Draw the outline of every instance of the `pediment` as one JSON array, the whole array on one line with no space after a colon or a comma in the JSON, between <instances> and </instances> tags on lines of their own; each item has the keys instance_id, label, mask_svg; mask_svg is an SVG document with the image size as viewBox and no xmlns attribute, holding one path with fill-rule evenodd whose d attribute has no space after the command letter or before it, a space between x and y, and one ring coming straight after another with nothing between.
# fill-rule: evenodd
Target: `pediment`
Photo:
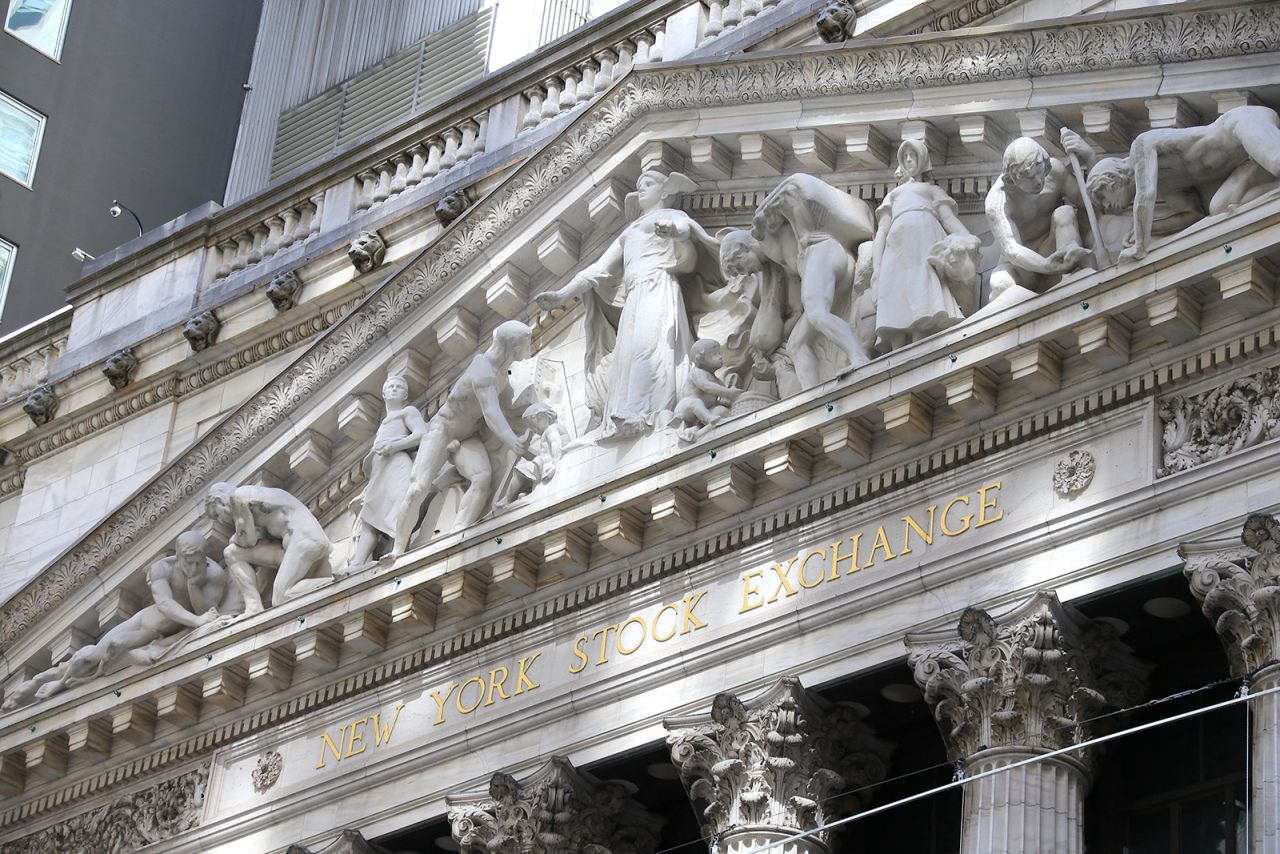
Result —
<instances>
[{"instance_id":1,"label":"pediment","mask_svg":"<svg viewBox=\"0 0 1280 854\"><path fill-rule=\"evenodd\" d=\"M1125 17L973 35L796 48L785 53L640 68L623 78L299 355L296 361L225 418L37 578L0 611L0 636L9 675L65 631L96 616L99 601L137 587L146 567L190 527L204 530L221 547L229 534L204 521L201 503L213 482L283 484L298 497L350 554L350 504L366 482L362 466L382 411L378 393L388 372L408 376L412 393L430 415L473 354L488 347L493 330L508 318L528 318L542 359L517 368L522 383L559 382L573 439L586 431L571 367L583 309L528 312L527 297L563 283L599 256L626 226L625 198L643 169L684 170L697 184L684 210L709 230L742 225L783 175L812 171L849 194L876 201L893 182L882 140L899 139L910 123L925 145L958 150L938 175L966 217L977 218L1005 137L1029 127L1022 118L1032 76L1067 81L1077 72L1111 68L1132 70L1130 89L1112 92L1116 110L1139 111L1151 75L1186 83L1205 72L1184 53L1192 40L1217 57L1257 53L1234 36L1245 25L1272 50L1280 48L1280 15L1274 7L1211 5L1156 24L1146 65L1124 46L1079 57L1069 41L1086 36L1119 47ZM581 541L606 512L618 531L607 560L653 545L630 530L639 507L664 531L688 530L690 502L712 501L711 519L724 520L750 503L734 487L744 469L770 483L753 499L765 503L808 488L814 472L860 471L874 447L886 465L921 466L913 446L965 430L993 414L995 383L1014 383L1029 358L1032 379L1062 371L1063 363L1119 366L1110 332L1132 333L1147 295L1139 269L1081 276L1023 306L989 315L910 346L849 379L835 377L758 413L726 422L712 445L681 443L674 434L653 435L625 447L588 452L574 478L552 487L537 502L485 517L466 530L429 539L394 561L367 567L313 593L299 605L278 607L223 630L219 649L248 649L255 633L283 640L323 605L328 615L348 610L342 596L397 597L406 610L447 600L450 616L464 621L486 608L486 584L505 603L592 570L590 545ZM1153 259L1198 270L1213 270L1207 249L1243 234L1280 231L1280 206L1265 200L1158 247ZM1082 126L1083 93L1064 84L1049 94L1040 119L1045 140L1054 120ZM1042 406L1071 406L1057 386L1040 394L1029 384L1015 388L1007 417L1033 419ZM138 684L132 671L39 708L66 717L71 699L110 703L111 684ZM392 607L381 601L352 634L375 650ZM1082 334L1079 306L1105 293L1108 314ZM191 676L206 648L195 644L163 665ZM316 647L336 643L329 624L304 626ZM707 498L710 469L728 470L718 502ZM1234 72L1262 84L1270 70L1259 60ZM1208 113L1213 100L1201 83L1187 98ZM947 379L966 370L971 383L967 398ZM937 441L938 471L957 465ZM967 134L955 115L987 119ZM1030 341L1018 328L1033 324L1045 337Z\"/></svg>"}]
</instances>

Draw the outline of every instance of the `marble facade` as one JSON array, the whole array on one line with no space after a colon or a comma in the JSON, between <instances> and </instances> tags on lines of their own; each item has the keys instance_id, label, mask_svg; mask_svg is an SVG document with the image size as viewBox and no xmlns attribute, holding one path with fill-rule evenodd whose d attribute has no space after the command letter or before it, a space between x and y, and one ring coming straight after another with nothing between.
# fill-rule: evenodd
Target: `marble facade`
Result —
<instances>
[{"instance_id":1,"label":"marble facade","mask_svg":"<svg viewBox=\"0 0 1280 854\"><path fill-rule=\"evenodd\" d=\"M1208 618L1195 637L1250 708L1248 836L1255 852L1280 853L1276 566L1277 311L1280 4L1206 0L1135 9L1106 3L1058 20L1035 1L910 10L783 1L631 4L609 19L625 50L584 32L585 63L540 79L480 123L409 141L384 173L361 167L327 188L282 187L289 213L235 207L221 239L146 249L77 287L67 340L48 373L0 406L0 591L0 850L573 852L650 854L690 825L711 851L837 853L927 754L955 775L957 838L937 851L1079 853L1105 809L1108 766L1089 742L1128 725L1135 710L1169 684L1150 640L1116 627L1126 590L1174 591ZM891 670L928 726L897 726L860 691ZM200 298L143 322L122 317L181 267ZM176 573L198 535L209 577ZM465 184L438 161L469 143ZM169 601L154 583L161 564L184 585ZM645 777L627 771L632 756L658 757ZM176 623L136 633L156 613Z\"/></svg>"}]
</instances>

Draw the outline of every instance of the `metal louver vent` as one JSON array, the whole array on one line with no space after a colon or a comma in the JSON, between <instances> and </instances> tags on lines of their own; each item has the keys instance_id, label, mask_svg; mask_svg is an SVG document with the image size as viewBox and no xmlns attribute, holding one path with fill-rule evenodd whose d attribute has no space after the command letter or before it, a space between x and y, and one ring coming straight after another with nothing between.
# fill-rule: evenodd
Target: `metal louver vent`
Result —
<instances>
[{"instance_id":1,"label":"metal louver vent","mask_svg":"<svg viewBox=\"0 0 1280 854\"><path fill-rule=\"evenodd\" d=\"M273 148L269 180L273 181L362 137L465 84L484 75L486 69L493 8L487 8L433 34L388 59L281 115Z\"/></svg>"}]
</instances>

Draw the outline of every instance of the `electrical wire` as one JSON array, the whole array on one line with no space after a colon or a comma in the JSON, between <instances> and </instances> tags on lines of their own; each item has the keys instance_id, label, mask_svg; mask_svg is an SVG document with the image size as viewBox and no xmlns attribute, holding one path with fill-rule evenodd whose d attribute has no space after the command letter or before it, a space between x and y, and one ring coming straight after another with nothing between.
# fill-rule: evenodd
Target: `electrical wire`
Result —
<instances>
[{"instance_id":1,"label":"electrical wire","mask_svg":"<svg viewBox=\"0 0 1280 854\"><path fill-rule=\"evenodd\" d=\"M957 777L950 782L825 824L770 843L756 851L764 852L873 815L962 786L970 782L1058 756L1076 753L1086 748L1157 727L1214 711L1280 691L1280 686L1256 693L1249 693L1251 673L1240 683L1240 691L1230 699L1099 736L1077 744L969 776L963 774L962 763L957 763ZM1238 681L1233 678L1223 678L1198 687L1178 692L1079 721L1083 724L1179 700ZM873 783L829 795L822 799L823 803L887 785L943 767L950 767L952 763L944 762L931 765ZM722 833L699 837L659 850L653 854L672 854L696 845L715 845ZM1250 820L1246 803L1246 827ZM1251 750L1248 733L1246 737L1247 748Z\"/></svg>"}]
</instances>

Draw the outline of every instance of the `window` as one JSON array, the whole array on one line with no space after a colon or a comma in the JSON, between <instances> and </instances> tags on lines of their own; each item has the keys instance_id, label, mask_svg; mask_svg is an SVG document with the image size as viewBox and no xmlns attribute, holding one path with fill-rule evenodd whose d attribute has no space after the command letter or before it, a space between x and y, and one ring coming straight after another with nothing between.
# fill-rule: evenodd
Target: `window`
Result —
<instances>
[{"instance_id":1,"label":"window","mask_svg":"<svg viewBox=\"0 0 1280 854\"><path fill-rule=\"evenodd\" d=\"M2 315L16 255L17 247L0 238L0 315Z\"/></svg>"},{"instance_id":2,"label":"window","mask_svg":"<svg viewBox=\"0 0 1280 854\"><path fill-rule=\"evenodd\" d=\"M0 92L0 172L27 186L31 186L45 122L45 117L19 102Z\"/></svg>"},{"instance_id":3,"label":"window","mask_svg":"<svg viewBox=\"0 0 1280 854\"><path fill-rule=\"evenodd\" d=\"M55 60L59 60L71 4L71 0L9 0L5 24L5 31Z\"/></svg>"}]
</instances>

